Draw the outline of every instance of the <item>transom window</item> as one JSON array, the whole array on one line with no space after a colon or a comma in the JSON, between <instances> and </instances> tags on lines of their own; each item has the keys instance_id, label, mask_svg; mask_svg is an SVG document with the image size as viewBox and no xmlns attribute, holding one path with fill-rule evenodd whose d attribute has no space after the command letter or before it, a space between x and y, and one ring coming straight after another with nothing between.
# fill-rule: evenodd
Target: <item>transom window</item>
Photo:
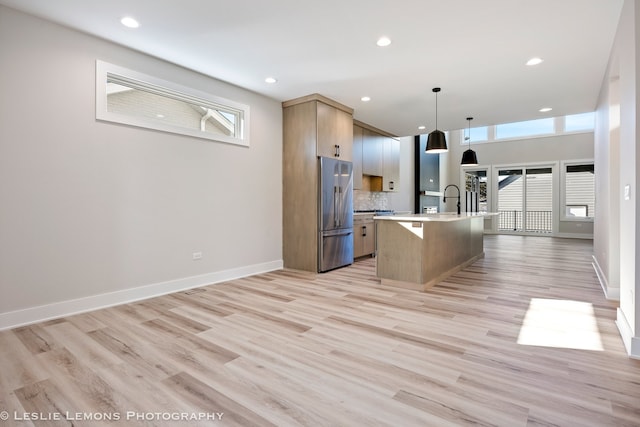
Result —
<instances>
[{"instance_id":1,"label":"transom window","mask_svg":"<svg viewBox=\"0 0 640 427\"><path fill-rule=\"evenodd\" d=\"M546 118L542 119L519 122L496 125L495 128L495 139L505 139L520 138L528 136L534 136L554 133L554 118Z\"/></svg>"},{"instance_id":2,"label":"transom window","mask_svg":"<svg viewBox=\"0 0 640 427\"><path fill-rule=\"evenodd\" d=\"M96 115L98 119L224 142L249 146L248 131L249 107L245 105L165 81L97 60Z\"/></svg>"},{"instance_id":3,"label":"transom window","mask_svg":"<svg viewBox=\"0 0 640 427\"><path fill-rule=\"evenodd\" d=\"M593 130L594 128L594 122L595 118L594 113L586 113L567 116L565 118L565 126L564 128L565 132L573 132Z\"/></svg>"},{"instance_id":4,"label":"transom window","mask_svg":"<svg viewBox=\"0 0 640 427\"><path fill-rule=\"evenodd\" d=\"M488 141L489 136L488 133L489 126L485 126L481 127L470 128L470 133L466 130L464 131L470 134L466 135L469 136L472 143L475 142L479 142ZM465 140L465 145L470 141Z\"/></svg>"},{"instance_id":5,"label":"transom window","mask_svg":"<svg viewBox=\"0 0 640 427\"><path fill-rule=\"evenodd\" d=\"M472 144L477 143L504 141L533 138L571 133L586 132L591 132L594 130L595 118L595 112L586 113L564 116L501 124L471 128L469 133L469 129L460 129L460 141L461 145L469 144L468 135Z\"/></svg>"}]
</instances>

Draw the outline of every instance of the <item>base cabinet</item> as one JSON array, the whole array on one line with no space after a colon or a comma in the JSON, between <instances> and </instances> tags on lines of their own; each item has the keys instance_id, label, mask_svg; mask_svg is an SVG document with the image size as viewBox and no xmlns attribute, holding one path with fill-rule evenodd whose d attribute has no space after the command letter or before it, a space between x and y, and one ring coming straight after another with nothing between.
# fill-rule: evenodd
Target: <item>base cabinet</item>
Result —
<instances>
[{"instance_id":1,"label":"base cabinet","mask_svg":"<svg viewBox=\"0 0 640 427\"><path fill-rule=\"evenodd\" d=\"M460 215L439 214L426 216L418 214L386 216L375 220L378 244L376 256L376 272L383 285L419 290L426 290L458 271L474 262L483 256L483 241L484 219L498 214L481 215L464 213Z\"/></svg>"},{"instance_id":2,"label":"base cabinet","mask_svg":"<svg viewBox=\"0 0 640 427\"><path fill-rule=\"evenodd\" d=\"M354 215L354 258L356 258L368 255L373 255L375 252L375 224L373 219L373 215L367 215L363 217L359 215Z\"/></svg>"}]
</instances>

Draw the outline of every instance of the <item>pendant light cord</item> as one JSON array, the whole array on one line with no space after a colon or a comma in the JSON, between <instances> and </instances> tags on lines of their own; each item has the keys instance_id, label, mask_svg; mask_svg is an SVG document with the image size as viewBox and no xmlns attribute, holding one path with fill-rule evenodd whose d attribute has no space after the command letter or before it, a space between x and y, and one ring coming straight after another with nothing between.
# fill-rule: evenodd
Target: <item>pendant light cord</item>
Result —
<instances>
[{"instance_id":1,"label":"pendant light cord","mask_svg":"<svg viewBox=\"0 0 640 427\"><path fill-rule=\"evenodd\" d=\"M438 92L442 91L441 90L441 88L437 87L432 89L432 92L434 92L436 96L436 112L435 116L436 118L435 125L436 123L435 130L438 130Z\"/></svg>"},{"instance_id":2,"label":"pendant light cord","mask_svg":"<svg viewBox=\"0 0 640 427\"><path fill-rule=\"evenodd\" d=\"M435 128L437 131L438 127L438 92L436 92L436 124Z\"/></svg>"}]
</instances>

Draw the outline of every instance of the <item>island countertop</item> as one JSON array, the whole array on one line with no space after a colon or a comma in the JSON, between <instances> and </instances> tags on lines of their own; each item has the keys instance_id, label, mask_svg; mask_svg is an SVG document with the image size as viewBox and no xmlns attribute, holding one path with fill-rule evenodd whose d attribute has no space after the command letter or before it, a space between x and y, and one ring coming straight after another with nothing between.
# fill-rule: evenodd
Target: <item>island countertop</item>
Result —
<instances>
[{"instance_id":1,"label":"island countertop","mask_svg":"<svg viewBox=\"0 0 640 427\"><path fill-rule=\"evenodd\" d=\"M490 213L468 212L463 212L460 214L453 212L449 212L445 213L439 213L403 214L375 216L374 220L401 221L410 221L414 222L427 221L435 221L446 222L463 220L476 217L489 217L498 215L498 213L488 212Z\"/></svg>"}]
</instances>

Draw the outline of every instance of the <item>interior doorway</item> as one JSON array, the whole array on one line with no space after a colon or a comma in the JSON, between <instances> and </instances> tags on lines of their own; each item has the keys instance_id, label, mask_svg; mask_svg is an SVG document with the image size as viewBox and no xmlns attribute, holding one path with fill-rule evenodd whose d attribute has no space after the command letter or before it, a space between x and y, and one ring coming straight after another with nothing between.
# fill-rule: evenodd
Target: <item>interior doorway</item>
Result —
<instances>
[{"instance_id":1,"label":"interior doorway","mask_svg":"<svg viewBox=\"0 0 640 427\"><path fill-rule=\"evenodd\" d=\"M477 212L486 213L489 211L488 206L488 182L487 170L464 170L465 178L465 211L470 212Z\"/></svg>"}]
</instances>

